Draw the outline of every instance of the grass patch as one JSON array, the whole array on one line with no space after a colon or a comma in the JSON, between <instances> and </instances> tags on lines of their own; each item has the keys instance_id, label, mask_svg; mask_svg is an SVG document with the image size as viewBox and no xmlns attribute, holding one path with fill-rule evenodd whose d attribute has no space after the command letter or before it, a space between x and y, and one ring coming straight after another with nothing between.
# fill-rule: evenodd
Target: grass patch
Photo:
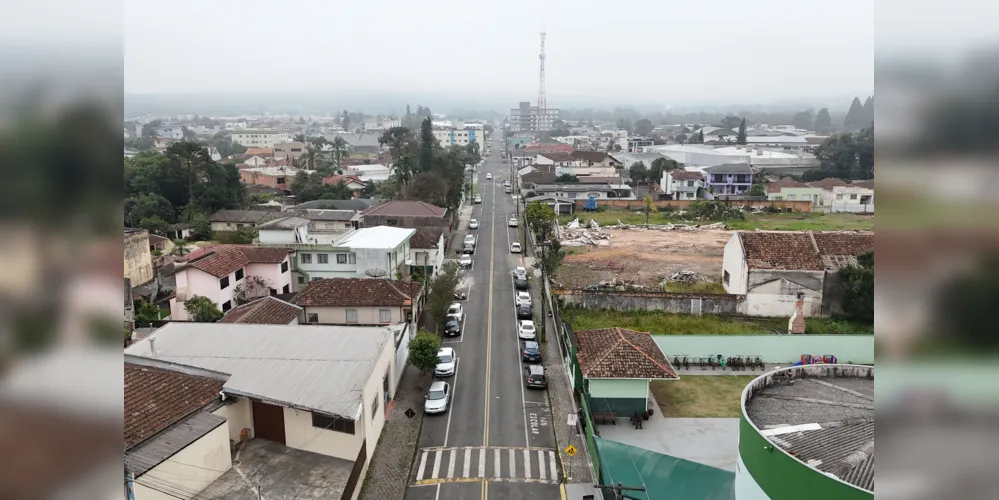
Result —
<instances>
[{"instance_id":1,"label":"grass patch","mask_svg":"<svg viewBox=\"0 0 999 500\"><path fill-rule=\"evenodd\" d=\"M734 230L786 230L790 231L813 230L818 231L841 230L874 230L874 217L845 213L837 213L833 214L796 212L788 214L747 214L745 220L724 220ZM627 211L604 211L606 212L582 213L558 216L559 223L564 225L578 217L582 223L586 223L591 219L595 220L602 226L618 224L618 221L627 224L645 224L645 215ZM650 215L648 223L662 225L667 223L686 224L708 224L719 221L692 221L679 219L666 211Z\"/></svg>"},{"instance_id":2,"label":"grass patch","mask_svg":"<svg viewBox=\"0 0 999 500\"><path fill-rule=\"evenodd\" d=\"M659 410L664 417L693 418L736 418L740 416L740 400L742 391L755 376L683 376L678 381L654 381L650 383L650 389L659 404Z\"/></svg>"},{"instance_id":3,"label":"grass patch","mask_svg":"<svg viewBox=\"0 0 999 500\"><path fill-rule=\"evenodd\" d=\"M619 311L615 310L574 308L570 307L563 312L562 318L572 318L572 325L575 330L585 330L617 327L663 335L686 334L719 335L751 335L781 333L786 333L789 318L781 317L718 316L708 315L700 316L668 313L660 311ZM806 318L806 334L873 334L873 325L867 325L836 318Z\"/></svg>"}]
</instances>

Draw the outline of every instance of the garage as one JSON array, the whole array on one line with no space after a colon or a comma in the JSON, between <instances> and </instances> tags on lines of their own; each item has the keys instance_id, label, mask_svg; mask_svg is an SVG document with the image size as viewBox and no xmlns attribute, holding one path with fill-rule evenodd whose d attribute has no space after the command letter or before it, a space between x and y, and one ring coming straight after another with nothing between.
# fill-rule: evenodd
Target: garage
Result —
<instances>
[{"instance_id":1,"label":"garage","mask_svg":"<svg viewBox=\"0 0 999 500\"><path fill-rule=\"evenodd\" d=\"M252 414L255 437L282 444L286 444L285 433L284 413L283 407L260 402L262 401L252 400Z\"/></svg>"}]
</instances>

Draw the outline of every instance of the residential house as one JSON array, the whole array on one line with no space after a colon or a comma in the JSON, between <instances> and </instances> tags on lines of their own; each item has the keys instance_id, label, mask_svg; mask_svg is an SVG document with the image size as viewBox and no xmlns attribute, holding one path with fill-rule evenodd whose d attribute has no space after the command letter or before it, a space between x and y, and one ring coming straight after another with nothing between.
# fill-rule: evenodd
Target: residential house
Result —
<instances>
[{"instance_id":1,"label":"residential house","mask_svg":"<svg viewBox=\"0 0 999 500\"><path fill-rule=\"evenodd\" d=\"M616 143L624 153L641 153L644 147L653 146L655 141L652 138L627 136L617 139Z\"/></svg>"},{"instance_id":2,"label":"residential house","mask_svg":"<svg viewBox=\"0 0 999 500\"><path fill-rule=\"evenodd\" d=\"M661 180L660 191L672 199L679 200L692 200L697 199L698 190L704 188L704 177L702 173L695 171L688 171L680 169L669 170L664 172Z\"/></svg>"},{"instance_id":3,"label":"residential house","mask_svg":"<svg viewBox=\"0 0 999 500\"><path fill-rule=\"evenodd\" d=\"M308 497L356 499L385 422L386 409L398 386L394 346L404 338L399 327L322 326L198 323L171 323L125 349L126 361L149 366L181 364L228 375L221 389L224 405L210 413L226 419L229 442L242 443L242 461L249 460L262 445L282 455L282 470L265 470L265 474L279 476L303 463L322 462L323 491L309 492ZM242 479L236 475L229 483L209 486L212 499L232 495L233 484L242 484ZM289 457L303 457L302 452L310 452L301 461L290 463ZM196 468L187 467L185 474L195 474ZM302 381L333 381L337 383L306 383Z\"/></svg>"},{"instance_id":4,"label":"residential house","mask_svg":"<svg viewBox=\"0 0 999 500\"><path fill-rule=\"evenodd\" d=\"M783 178L767 185L767 200L786 200L790 201L801 200L813 201L813 210L836 212L874 213L874 180L847 182L837 178L830 178L804 183L796 181L790 178Z\"/></svg>"},{"instance_id":5,"label":"residential house","mask_svg":"<svg viewBox=\"0 0 999 500\"><path fill-rule=\"evenodd\" d=\"M557 177L552 167L551 172L539 169L535 169L531 167L524 167L532 170L520 176L520 186L524 189L534 189L534 186L538 184L554 184Z\"/></svg>"},{"instance_id":6,"label":"residential house","mask_svg":"<svg viewBox=\"0 0 999 500\"><path fill-rule=\"evenodd\" d=\"M422 309L422 284L418 282L396 280L384 278L330 278L311 281L291 302L301 308L299 319L302 324L386 325L402 323L408 323L415 327Z\"/></svg>"},{"instance_id":7,"label":"residential house","mask_svg":"<svg viewBox=\"0 0 999 500\"><path fill-rule=\"evenodd\" d=\"M170 138L162 137L156 137L154 139L153 150L160 152L164 152L172 144L178 140Z\"/></svg>"},{"instance_id":8,"label":"residential house","mask_svg":"<svg viewBox=\"0 0 999 500\"><path fill-rule=\"evenodd\" d=\"M648 332L640 332L619 328L605 328L603 329L575 331L578 341L577 358L589 395L589 407L592 412L604 413L613 412L617 417L628 418L637 413L641 415L652 406L648 383L654 380L679 380L678 376L668 359Z\"/></svg>"},{"instance_id":9,"label":"residential house","mask_svg":"<svg viewBox=\"0 0 999 500\"><path fill-rule=\"evenodd\" d=\"M363 227L388 226L409 228L426 227L436 227L451 228L451 219L447 209L435 206L425 202L414 201L392 200L367 209L361 212Z\"/></svg>"},{"instance_id":10,"label":"residential house","mask_svg":"<svg viewBox=\"0 0 999 500\"><path fill-rule=\"evenodd\" d=\"M155 137L172 140L182 140L184 137L184 127L180 125L162 125L155 128Z\"/></svg>"},{"instance_id":11,"label":"residential house","mask_svg":"<svg viewBox=\"0 0 999 500\"><path fill-rule=\"evenodd\" d=\"M124 158L128 158L133 157L139 154L141 152L138 150L133 148L125 147L124 148Z\"/></svg>"},{"instance_id":12,"label":"residential house","mask_svg":"<svg viewBox=\"0 0 999 500\"><path fill-rule=\"evenodd\" d=\"M729 163L747 163L759 170L799 175L808 170L813 169L819 166L819 162L814 156L800 149L787 151L782 149L766 149L761 146L734 145L719 147L714 147L706 145L686 145L673 144L647 147L643 148L645 152L657 152L682 164L689 167L709 167Z\"/></svg>"},{"instance_id":13,"label":"residential house","mask_svg":"<svg viewBox=\"0 0 999 500\"><path fill-rule=\"evenodd\" d=\"M267 160L259 155L249 155L249 153L240 165L239 163L240 168L263 167L267 167Z\"/></svg>"},{"instance_id":14,"label":"residential house","mask_svg":"<svg viewBox=\"0 0 999 500\"><path fill-rule=\"evenodd\" d=\"M359 212L384 202L381 200L366 198L358 198L347 200L315 200L298 204L293 208L300 209L323 209L350 210Z\"/></svg>"},{"instance_id":15,"label":"residential house","mask_svg":"<svg viewBox=\"0 0 999 500\"><path fill-rule=\"evenodd\" d=\"M536 202L542 203L547 205L553 209L557 215L571 214L574 210L574 202L565 199L565 198L548 195L529 197L524 200L525 204L530 204Z\"/></svg>"},{"instance_id":16,"label":"residential house","mask_svg":"<svg viewBox=\"0 0 999 500\"><path fill-rule=\"evenodd\" d=\"M341 137L347 143L351 154L360 153L377 154L381 151L383 147L378 141L380 133L340 133L335 136Z\"/></svg>"},{"instance_id":17,"label":"residential house","mask_svg":"<svg viewBox=\"0 0 999 500\"><path fill-rule=\"evenodd\" d=\"M535 184L533 190L540 196L548 195L570 200L585 200L591 197L601 200L611 199L632 200L637 199L633 192L632 187L624 184L604 184L598 185L578 183L564 183L560 184Z\"/></svg>"},{"instance_id":18,"label":"residential house","mask_svg":"<svg viewBox=\"0 0 999 500\"><path fill-rule=\"evenodd\" d=\"M289 134L286 132L282 132L271 130L263 130L243 129L241 130L231 130L231 136L232 142L251 148L262 148L273 149L275 144L284 143L289 142ZM270 154L274 154L272 150Z\"/></svg>"},{"instance_id":19,"label":"residential house","mask_svg":"<svg viewBox=\"0 0 999 500\"><path fill-rule=\"evenodd\" d=\"M240 302L245 302L264 295L291 292L290 250L283 248L257 248L241 245L214 245L197 250L177 260L173 273L176 280L176 296L170 299L171 319L181 321L190 319L183 302L195 296L207 297L223 312L227 312Z\"/></svg>"},{"instance_id":20,"label":"residential house","mask_svg":"<svg viewBox=\"0 0 999 500\"><path fill-rule=\"evenodd\" d=\"M580 150L576 149L569 153L574 159L578 161L580 166L584 166L621 167L624 165L605 152L597 151Z\"/></svg>"},{"instance_id":21,"label":"residential house","mask_svg":"<svg viewBox=\"0 0 999 500\"><path fill-rule=\"evenodd\" d=\"M124 277L129 279L132 287L138 286L152 281L154 277L154 272L148 231L144 229L124 228Z\"/></svg>"},{"instance_id":22,"label":"residential house","mask_svg":"<svg viewBox=\"0 0 999 500\"><path fill-rule=\"evenodd\" d=\"M309 222L308 228L310 232L317 233L343 233L351 229L357 229L360 225L360 220L359 212L352 210L297 209L293 208L285 212L289 215L299 219L303 219Z\"/></svg>"},{"instance_id":23,"label":"residential house","mask_svg":"<svg viewBox=\"0 0 999 500\"><path fill-rule=\"evenodd\" d=\"M259 156L263 159L273 159L274 151L273 147L249 147L244 154L248 158L255 156Z\"/></svg>"},{"instance_id":24,"label":"residential house","mask_svg":"<svg viewBox=\"0 0 999 500\"><path fill-rule=\"evenodd\" d=\"M280 189L284 191L290 190L291 184L299 170L294 168L265 166L259 167L243 168L239 169L240 181L245 184L265 186ZM307 173L311 173L313 171L301 170Z\"/></svg>"},{"instance_id":25,"label":"residential house","mask_svg":"<svg viewBox=\"0 0 999 500\"><path fill-rule=\"evenodd\" d=\"M752 183L753 171L748 163L734 163L714 166L703 169L705 173L705 190L715 197L724 196L743 196L748 195Z\"/></svg>"},{"instance_id":26,"label":"residential house","mask_svg":"<svg viewBox=\"0 0 999 500\"><path fill-rule=\"evenodd\" d=\"M832 212L874 213L874 181L872 179L865 181L857 181L845 186L837 186L832 188L830 208Z\"/></svg>"},{"instance_id":27,"label":"residential house","mask_svg":"<svg viewBox=\"0 0 999 500\"><path fill-rule=\"evenodd\" d=\"M365 120L363 126L364 133L381 133L391 128L401 126L401 119L385 117L380 117L373 119Z\"/></svg>"},{"instance_id":28,"label":"residential house","mask_svg":"<svg viewBox=\"0 0 999 500\"><path fill-rule=\"evenodd\" d=\"M210 158L214 161L221 161L222 157L217 148L213 146L206 146L205 148Z\"/></svg>"},{"instance_id":29,"label":"residential house","mask_svg":"<svg viewBox=\"0 0 999 500\"><path fill-rule=\"evenodd\" d=\"M211 225L213 231L235 231L244 227L256 227L260 224L274 219L280 216L280 212L274 211L248 210L224 210L218 211L210 217Z\"/></svg>"},{"instance_id":30,"label":"residential house","mask_svg":"<svg viewBox=\"0 0 999 500\"><path fill-rule=\"evenodd\" d=\"M124 484L126 498L141 500L169 498L168 492L183 492L193 498L232 467L229 421L225 416L213 413L224 407L222 392L229 375L191 366L175 365L151 366L135 363L127 356L124 366L124 461L126 477Z\"/></svg>"},{"instance_id":31,"label":"residential house","mask_svg":"<svg viewBox=\"0 0 999 500\"><path fill-rule=\"evenodd\" d=\"M442 266L446 251L446 239L447 231L442 227L419 227L410 240L410 259L409 270L411 275L417 275L434 276Z\"/></svg>"},{"instance_id":32,"label":"residential house","mask_svg":"<svg viewBox=\"0 0 999 500\"><path fill-rule=\"evenodd\" d=\"M167 245L170 241L168 238L161 236L153 234L149 234L149 244L150 252L153 254L159 255L166 251Z\"/></svg>"},{"instance_id":33,"label":"residential house","mask_svg":"<svg viewBox=\"0 0 999 500\"><path fill-rule=\"evenodd\" d=\"M388 180L392 172L390 167L382 164L363 164L346 167L343 170L346 175L356 177L358 181L365 182L378 182Z\"/></svg>"},{"instance_id":34,"label":"residential house","mask_svg":"<svg viewBox=\"0 0 999 500\"><path fill-rule=\"evenodd\" d=\"M181 239L188 240L192 237L193 231L193 225L190 223L182 222L169 225L165 231L165 235L168 239L173 240Z\"/></svg>"},{"instance_id":35,"label":"residential house","mask_svg":"<svg viewBox=\"0 0 999 500\"><path fill-rule=\"evenodd\" d=\"M575 149L571 146L557 141L545 139L540 141L529 143L524 146L518 151L512 151L512 153L521 152L531 156L536 156L537 154L563 152L566 153L570 153Z\"/></svg>"},{"instance_id":36,"label":"residential house","mask_svg":"<svg viewBox=\"0 0 999 500\"><path fill-rule=\"evenodd\" d=\"M323 178L322 182L325 184L335 185L341 181L343 181L352 194L352 197L356 198L360 197L367 184L356 176L348 175L335 175Z\"/></svg>"},{"instance_id":37,"label":"residential house","mask_svg":"<svg viewBox=\"0 0 999 500\"><path fill-rule=\"evenodd\" d=\"M733 234L724 247L723 264L723 286L728 293L746 296L748 314L770 316L791 316L800 293L805 300L804 316L833 314L840 311L841 293L838 272L844 266L857 264L857 256L874 251L874 236L872 232L840 232L740 231Z\"/></svg>"},{"instance_id":38,"label":"residential house","mask_svg":"<svg viewBox=\"0 0 999 500\"><path fill-rule=\"evenodd\" d=\"M265 324L292 325L298 324L302 308L277 297L268 295L238 306L230 310L218 323Z\"/></svg>"},{"instance_id":39,"label":"residential house","mask_svg":"<svg viewBox=\"0 0 999 500\"><path fill-rule=\"evenodd\" d=\"M797 181L791 178L783 178L778 181L767 184L766 189L767 199L773 201L810 201L815 211L822 209L828 209L829 205L829 195L832 192L826 190L821 187Z\"/></svg>"},{"instance_id":40,"label":"residential house","mask_svg":"<svg viewBox=\"0 0 999 500\"><path fill-rule=\"evenodd\" d=\"M620 182L621 178L621 172L617 169L613 167L597 166L588 167L578 166L565 167L563 166L555 166L555 175L572 174L581 180L585 178L612 178L614 182Z\"/></svg>"},{"instance_id":41,"label":"residential house","mask_svg":"<svg viewBox=\"0 0 999 500\"><path fill-rule=\"evenodd\" d=\"M274 150L273 157L278 160L288 160L294 162L307 152L308 144L301 142L283 142L274 144L273 148Z\"/></svg>"},{"instance_id":42,"label":"residential house","mask_svg":"<svg viewBox=\"0 0 999 500\"><path fill-rule=\"evenodd\" d=\"M582 161L574 157L568 152L546 152L537 155L534 160L534 164L545 165L555 165L564 167L575 166L581 166Z\"/></svg>"}]
</instances>

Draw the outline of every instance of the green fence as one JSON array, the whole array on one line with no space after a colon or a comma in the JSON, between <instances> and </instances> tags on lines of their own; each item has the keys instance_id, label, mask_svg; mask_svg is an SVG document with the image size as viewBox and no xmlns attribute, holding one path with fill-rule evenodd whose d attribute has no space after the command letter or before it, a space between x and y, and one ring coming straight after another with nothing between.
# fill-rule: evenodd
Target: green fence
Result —
<instances>
[{"instance_id":1,"label":"green fence","mask_svg":"<svg viewBox=\"0 0 999 500\"><path fill-rule=\"evenodd\" d=\"M808 335L654 335L653 337L660 349L672 360L674 356L691 356L695 358L719 353L725 357L747 355L760 355L765 363L790 363L798 361L802 354L823 355L835 355L841 363L874 364L874 335Z\"/></svg>"},{"instance_id":2,"label":"green fence","mask_svg":"<svg viewBox=\"0 0 999 500\"><path fill-rule=\"evenodd\" d=\"M595 476L595 480L598 484L602 484L602 472L599 455L593 433L594 424L589 407L588 397L584 393L580 399L581 405L584 430L588 449L593 466ZM582 393L585 391L579 391Z\"/></svg>"}]
</instances>

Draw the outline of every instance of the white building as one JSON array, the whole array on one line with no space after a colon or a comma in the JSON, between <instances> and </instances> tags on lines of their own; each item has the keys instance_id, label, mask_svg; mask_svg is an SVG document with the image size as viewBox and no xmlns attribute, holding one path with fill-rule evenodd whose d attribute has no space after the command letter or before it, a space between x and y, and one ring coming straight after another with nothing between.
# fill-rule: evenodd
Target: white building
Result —
<instances>
[{"instance_id":1,"label":"white building","mask_svg":"<svg viewBox=\"0 0 999 500\"><path fill-rule=\"evenodd\" d=\"M382 164L367 164L363 165L355 165L344 168L344 175L355 176L361 181L366 183L373 181L378 182L388 180L392 173L390 167Z\"/></svg>"},{"instance_id":2,"label":"white building","mask_svg":"<svg viewBox=\"0 0 999 500\"><path fill-rule=\"evenodd\" d=\"M661 145L644 147L642 151L659 153L687 166L702 167L710 167L728 163L748 163L756 169L764 169L792 174L799 174L819 166L819 162L814 156L800 149L786 150L775 150L753 145L715 147L700 145Z\"/></svg>"},{"instance_id":3,"label":"white building","mask_svg":"<svg viewBox=\"0 0 999 500\"><path fill-rule=\"evenodd\" d=\"M704 178L701 172L677 169L664 172L661 180L660 187L661 192L670 196L676 200L693 200L697 198L698 190L704 187Z\"/></svg>"},{"instance_id":4,"label":"white building","mask_svg":"<svg viewBox=\"0 0 999 500\"><path fill-rule=\"evenodd\" d=\"M179 125L163 125L155 129L156 137L162 139L166 139L179 140L183 139L183 127Z\"/></svg>"},{"instance_id":5,"label":"white building","mask_svg":"<svg viewBox=\"0 0 999 500\"><path fill-rule=\"evenodd\" d=\"M363 124L363 129L365 133L369 133L382 132L388 129L401 126L401 120L397 118L379 117L378 118L365 120Z\"/></svg>"},{"instance_id":6,"label":"white building","mask_svg":"<svg viewBox=\"0 0 999 500\"><path fill-rule=\"evenodd\" d=\"M434 136L442 147L459 146L465 147L470 143L475 142L479 143L481 152L485 150L485 135L482 127L467 126L462 128L452 127L434 127L433 132Z\"/></svg>"},{"instance_id":7,"label":"white building","mask_svg":"<svg viewBox=\"0 0 999 500\"><path fill-rule=\"evenodd\" d=\"M835 212L874 213L874 198L873 181L867 182L860 181L847 186L836 186L832 188L830 199L830 211Z\"/></svg>"},{"instance_id":8,"label":"white building","mask_svg":"<svg viewBox=\"0 0 999 500\"><path fill-rule=\"evenodd\" d=\"M233 130L231 133L231 138L233 142L247 147L264 148L274 148L275 144L290 142L290 137L287 132L283 132L271 130L261 130L243 129L241 130Z\"/></svg>"}]
</instances>

